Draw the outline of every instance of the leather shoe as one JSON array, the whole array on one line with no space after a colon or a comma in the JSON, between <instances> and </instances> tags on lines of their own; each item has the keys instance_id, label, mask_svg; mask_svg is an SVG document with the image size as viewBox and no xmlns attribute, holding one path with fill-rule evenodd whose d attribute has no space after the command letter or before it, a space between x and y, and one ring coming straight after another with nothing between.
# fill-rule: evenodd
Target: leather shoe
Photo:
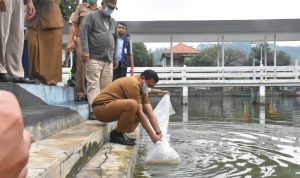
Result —
<instances>
[{"instance_id":1,"label":"leather shoe","mask_svg":"<svg viewBox=\"0 0 300 178\"><path fill-rule=\"evenodd\" d=\"M135 140L136 142L136 139L128 137L125 133L123 135L126 140L129 140L134 142Z\"/></svg>"},{"instance_id":2,"label":"leather shoe","mask_svg":"<svg viewBox=\"0 0 300 178\"><path fill-rule=\"evenodd\" d=\"M81 102L85 101L85 97L83 96L84 97L76 96L75 101L77 102Z\"/></svg>"},{"instance_id":3,"label":"leather shoe","mask_svg":"<svg viewBox=\"0 0 300 178\"><path fill-rule=\"evenodd\" d=\"M92 113L94 112L90 112L88 118L88 120L96 120L96 118L94 114Z\"/></svg>"},{"instance_id":4,"label":"leather shoe","mask_svg":"<svg viewBox=\"0 0 300 178\"><path fill-rule=\"evenodd\" d=\"M13 78L8 75L5 73L0 73L0 82L13 82Z\"/></svg>"},{"instance_id":5,"label":"leather shoe","mask_svg":"<svg viewBox=\"0 0 300 178\"><path fill-rule=\"evenodd\" d=\"M13 82L16 83L21 83L32 84L36 84L36 82L37 81L33 80L26 79L22 77L15 77L17 78L13 78Z\"/></svg>"},{"instance_id":6,"label":"leather shoe","mask_svg":"<svg viewBox=\"0 0 300 178\"><path fill-rule=\"evenodd\" d=\"M132 141L128 140L125 138L123 133L119 132L118 132L115 130L113 130L110 134L110 142L113 143L117 143L123 145L134 146L136 143Z\"/></svg>"}]
</instances>

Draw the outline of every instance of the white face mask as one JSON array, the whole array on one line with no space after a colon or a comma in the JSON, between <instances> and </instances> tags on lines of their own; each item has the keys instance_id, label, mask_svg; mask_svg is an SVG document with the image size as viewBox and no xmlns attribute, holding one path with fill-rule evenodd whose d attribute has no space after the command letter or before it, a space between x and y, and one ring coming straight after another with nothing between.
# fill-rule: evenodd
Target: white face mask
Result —
<instances>
[{"instance_id":1,"label":"white face mask","mask_svg":"<svg viewBox=\"0 0 300 178\"><path fill-rule=\"evenodd\" d=\"M149 88L146 84L145 79L144 81L143 88L142 86L143 93L147 95L151 90L151 88Z\"/></svg>"}]
</instances>

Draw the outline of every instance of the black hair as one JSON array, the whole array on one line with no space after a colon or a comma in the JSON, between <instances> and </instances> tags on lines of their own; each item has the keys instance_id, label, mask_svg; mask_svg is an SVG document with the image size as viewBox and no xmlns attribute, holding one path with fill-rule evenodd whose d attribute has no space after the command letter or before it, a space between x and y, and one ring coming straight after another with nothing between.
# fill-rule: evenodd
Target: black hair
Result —
<instances>
[{"instance_id":1,"label":"black hair","mask_svg":"<svg viewBox=\"0 0 300 178\"><path fill-rule=\"evenodd\" d=\"M141 76L144 76L145 80L151 80L152 79L157 83L159 80L158 76L156 72L150 69L148 69L141 73Z\"/></svg>"},{"instance_id":2,"label":"black hair","mask_svg":"<svg viewBox=\"0 0 300 178\"><path fill-rule=\"evenodd\" d=\"M123 22L118 22L118 26L119 24L126 27L127 30L127 25Z\"/></svg>"}]
</instances>

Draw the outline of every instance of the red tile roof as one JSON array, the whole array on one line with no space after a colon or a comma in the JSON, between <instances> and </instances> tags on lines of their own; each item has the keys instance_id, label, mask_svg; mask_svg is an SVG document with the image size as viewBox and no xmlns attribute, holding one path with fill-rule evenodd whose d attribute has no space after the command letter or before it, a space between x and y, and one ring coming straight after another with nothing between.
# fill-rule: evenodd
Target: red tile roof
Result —
<instances>
[{"instance_id":1,"label":"red tile roof","mask_svg":"<svg viewBox=\"0 0 300 178\"><path fill-rule=\"evenodd\" d=\"M173 48L173 54L196 54L200 53L200 51L194 48L188 46L182 43L180 43L176 45ZM170 50L166 50L163 54L170 54Z\"/></svg>"}]
</instances>

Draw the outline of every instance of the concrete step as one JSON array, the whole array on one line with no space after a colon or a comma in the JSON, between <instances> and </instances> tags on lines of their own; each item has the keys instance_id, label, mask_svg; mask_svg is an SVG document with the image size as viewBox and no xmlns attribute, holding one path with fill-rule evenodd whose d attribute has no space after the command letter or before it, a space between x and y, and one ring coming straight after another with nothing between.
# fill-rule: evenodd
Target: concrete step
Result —
<instances>
[{"instance_id":1,"label":"concrete step","mask_svg":"<svg viewBox=\"0 0 300 178\"><path fill-rule=\"evenodd\" d=\"M46 103L50 105L60 106L67 107L78 112L82 117L86 119L88 118L89 110L88 103L86 102L74 102L75 97L74 88L75 87L63 86L54 86L38 85L22 84L18 84L18 85L39 98Z\"/></svg>"},{"instance_id":2,"label":"concrete step","mask_svg":"<svg viewBox=\"0 0 300 178\"><path fill-rule=\"evenodd\" d=\"M28 166L28 173L27 178L56 178L73 177L78 171L86 162L89 159L100 149L105 142L112 128L115 127L115 123L107 124L102 124L98 121L85 121L60 132L58 132L50 136L39 141L35 142L31 145L29 161Z\"/></svg>"},{"instance_id":3,"label":"concrete step","mask_svg":"<svg viewBox=\"0 0 300 178\"><path fill-rule=\"evenodd\" d=\"M33 135L33 139L38 140L53 134L54 133L60 131L80 122L84 120L88 117L88 103L74 103L74 89L69 87L56 87L39 85L23 84L17 84L9 82L0 82L0 90L6 90L12 92L17 98L21 107L24 119L25 128Z\"/></svg>"},{"instance_id":4,"label":"concrete step","mask_svg":"<svg viewBox=\"0 0 300 178\"><path fill-rule=\"evenodd\" d=\"M139 126L135 131L135 132L129 135L132 138L136 138L137 145L133 146L128 146L117 144L110 143L106 143L96 154L93 158L91 158L88 162L80 171L75 177L78 178L129 178L133 177L133 173L138 152L139 142L140 137Z\"/></svg>"},{"instance_id":5,"label":"concrete step","mask_svg":"<svg viewBox=\"0 0 300 178\"><path fill-rule=\"evenodd\" d=\"M33 137L33 141L34 139L36 141L51 135L59 131L63 130L72 126L85 120L79 113L66 107L53 106L44 104L46 105L31 106L23 107L22 110L24 121L25 129L31 133Z\"/></svg>"}]
</instances>

